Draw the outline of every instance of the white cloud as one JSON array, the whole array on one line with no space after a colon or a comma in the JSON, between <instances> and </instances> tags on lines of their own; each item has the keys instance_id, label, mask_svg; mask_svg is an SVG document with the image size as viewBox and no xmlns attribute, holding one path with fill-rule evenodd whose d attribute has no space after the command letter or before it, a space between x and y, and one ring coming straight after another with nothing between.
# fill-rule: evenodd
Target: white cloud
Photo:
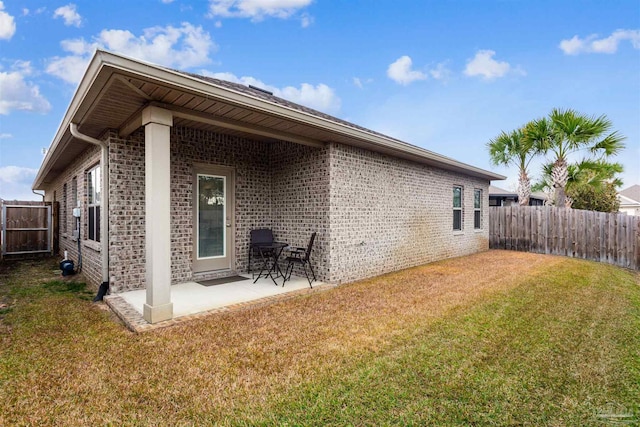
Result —
<instances>
[{"instance_id":1,"label":"white cloud","mask_svg":"<svg viewBox=\"0 0 640 427\"><path fill-rule=\"evenodd\" d=\"M38 169L14 166L5 166L0 168L0 182L10 184L16 184L28 182L30 183L34 179Z\"/></svg>"},{"instance_id":2,"label":"white cloud","mask_svg":"<svg viewBox=\"0 0 640 427\"><path fill-rule=\"evenodd\" d=\"M335 113L340 109L341 101L333 89L324 84L313 85L306 83L302 83L299 88L291 86L280 88L266 84L260 80L249 76L238 77L231 73L226 72L220 73L213 73L206 71L202 71L203 75L236 83L258 87L266 90L272 92L274 96L280 97L299 104L321 111L328 113Z\"/></svg>"},{"instance_id":3,"label":"white cloud","mask_svg":"<svg viewBox=\"0 0 640 427\"><path fill-rule=\"evenodd\" d=\"M29 62L25 61L19 61L14 63L10 71L0 71L0 114L6 115L15 110L43 113L48 112L51 107L50 103L41 95L38 86L24 79L33 73Z\"/></svg>"},{"instance_id":4,"label":"white cloud","mask_svg":"<svg viewBox=\"0 0 640 427\"><path fill-rule=\"evenodd\" d=\"M65 40L61 42L62 49L71 54L65 57L55 57L50 59L46 71L70 83L77 83L81 78L92 53L98 48L116 52L138 59L170 67L184 69L203 65L211 61L209 55L216 47L209 34L203 30L201 26L196 27L188 23L182 23L182 27L153 27L144 30L142 36L136 36L128 30L103 30L92 42L88 42L83 39L75 39Z\"/></svg>"},{"instance_id":5,"label":"white cloud","mask_svg":"<svg viewBox=\"0 0 640 427\"><path fill-rule=\"evenodd\" d=\"M565 54L570 55L576 55L582 51L587 43L587 40L581 40L577 35L570 39L565 39L560 42L559 47Z\"/></svg>"},{"instance_id":6,"label":"white cloud","mask_svg":"<svg viewBox=\"0 0 640 427\"><path fill-rule=\"evenodd\" d=\"M593 34L583 39L577 36L577 35L570 39L565 39L560 42L559 47L566 55L577 55L583 53L601 53L612 54L616 52L620 43L627 39L635 49L640 49L640 30L616 30L609 36L598 40L597 35Z\"/></svg>"},{"instance_id":7,"label":"white cloud","mask_svg":"<svg viewBox=\"0 0 640 427\"><path fill-rule=\"evenodd\" d=\"M352 80L353 84L357 87L361 89L365 87L364 86L373 82L373 80L372 78L362 79L358 77L353 77Z\"/></svg>"},{"instance_id":8,"label":"white cloud","mask_svg":"<svg viewBox=\"0 0 640 427\"><path fill-rule=\"evenodd\" d=\"M9 139L13 137L13 135L9 133L0 133L0 139Z\"/></svg>"},{"instance_id":9,"label":"white cloud","mask_svg":"<svg viewBox=\"0 0 640 427\"><path fill-rule=\"evenodd\" d=\"M490 50L479 50L473 58L467 61L467 65L463 73L468 76L480 76L486 80L490 80L504 76L512 70L510 63L497 61L493 57L496 51ZM524 74L522 69L518 68L517 73Z\"/></svg>"},{"instance_id":10,"label":"white cloud","mask_svg":"<svg viewBox=\"0 0 640 427\"><path fill-rule=\"evenodd\" d=\"M175 0L161 0L161 2L165 4L169 4L173 2Z\"/></svg>"},{"instance_id":11,"label":"white cloud","mask_svg":"<svg viewBox=\"0 0 640 427\"><path fill-rule=\"evenodd\" d=\"M314 23L314 17L310 15L307 13L303 13L300 19L301 19L301 27L303 28L307 28Z\"/></svg>"},{"instance_id":12,"label":"white cloud","mask_svg":"<svg viewBox=\"0 0 640 427\"><path fill-rule=\"evenodd\" d=\"M4 11L4 5L2 1L0 1L0 39L9 40L12 38L16 31L16 26L15 21L13 16Z\"/></svg>"},{"instance_id":13,"label":"white cloud","mask_svg":"<svg viewBox=\"0 0 640 427\"><path fill-rule=\"evenodd\" d=\"M82 18L76 9L76 5L72 3L58 8L54 12L53 16L55 19L59 18L63 18L65 26L71 26L80 27L82 23Z\"/></svg>"},{"instance_id":14,"label":"white cloud","mask_svg":"<svg viewBox=\"0 0 640 427\"><path fill-rule=\"evenodd\" d=\"M2 190L0 197L6 200L41 200L40 196L35 196L31 190L31 185L37 173L37 169L15 166L4 166L0 168L0 187Z\"/></svg>"},{"instance_id":15,"label":"white cloud","mask_svg":"<svg viewBox=\"0 0 640 427\"><path fill-rule=\"evenodd\" d=\"M289 18L299 10L309 6L313 0L210 0L209 13L209 17L230 17L249 18L253 21L259 21L267 17L274 17L284 19Z\"/></svg>"},{"instance_id":16,"label":"white cloud","mask_svg":"<svg viewBox=\"0 0 640 427\"><path fill-rule=\"evenodd\" d=\"M389 78L402 85L407 85L418 80L425 80L428 76L420 71L412 70L412 59L407 55L401 57L390 65L387 70L387 74Z\"/></svg>"},{"instance_id":17,"label":"white cloud","mask_svg":"<svg viewBox=\"0 0 640 427\"><path fill-rule=\"evenodd\" d=\"M46 72L60 78L66 82L72 84L78 83L81 79L87 66L89 60L89 56L73 56L61 57L54 57L49 63L46 68Z\"/></svg>"},{"instance_id":18,"label":"white cloud","mask_svg":"<svg viewBox=\"0 0 640 427\"><path fill-rule=\"evenodd\" d=\"M447 81L451 76L451 70L449 70L447 66L447 61L436 64L436 67L429 70L429 74L433 79L438 80Z\"/></svg>"}]
</instances>

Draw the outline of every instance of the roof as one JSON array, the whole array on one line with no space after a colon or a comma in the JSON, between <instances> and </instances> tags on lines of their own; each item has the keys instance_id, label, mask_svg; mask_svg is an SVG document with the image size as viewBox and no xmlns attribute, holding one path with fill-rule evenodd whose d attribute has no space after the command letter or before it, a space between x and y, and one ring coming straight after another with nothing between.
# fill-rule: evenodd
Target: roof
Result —
<instances>
[{"instance_id":1,"label":"roof","mask_svg":"<svg viewBox=\"0 0 640 427\"><path fill-rule=\"evenodd\" d=\"M518 196L517 192L509 191L498 187L493 185L489 185L489 195L497 197L512 197L517 198ZM533 192L530 194L530 198L538 199L543 201L547 199L547 195L542 192Z\"/></svg>"},{"instance_id":2,"label":"roof","mask_svg":"<svg viewBox=\"0 0 640 427\"><path fill-rule=\"evenodd\" d=\"M618 194L617 197L620 203L620 207L628 208L631 207L640 207L640 201L637 201L624 196L625 195Z\"/></svg>"},{"instance_id":3,"label":"roof","mask_svg":"<svg viewBox=\"0 0 640 427\"><path fill-rule=\"evenodd\" d=\"M489 185L489 195L498 196L517 196L517 193L503 189L493 185Z\"/></svg>"},{"instance_id":4,"label":"roof","mask_svg":"<svg viewBox=\"0 0 640 427\"><path fill-rule=\"evenodd\" d=\"M489 180L503 180L504 176L472 166L326 114L272 95L264 91L239 84L167 68L104 51L96 50L55 135L34 182L33 189L44 189L87 147L87 143L72 137L69 126L75 124L80 132L93 138L99 138L108 130L117 130L120 137L127 137L142 125L141 111L148 106L155 106L172 111L174 125L227 133L259 140L270 141L282 140L319 147L331 142L354 146Z\"/></svg>"},{"instance_id":5,"label":"roof","mask_svg":"<svg viewBox=\"0 0 640 427\"><path fill-rule=\"evenodd\" d=\"M219 86L225 87L245 94L263 99L270 102L303 112L354 128L374 134L392 139L404 144L404 141L389 137L385 135L330 115L299 104L290 101L276 96L269 92L258 88L224 80L177 70L172 70L178 73L182 74Z\"/></svg>"},{"instance_id":6,"label":"roof","mask_svg":"<svg viewBox=\"0 0 640 427\"><path fill-rule=\"evenodd\" d=\"M640 185L636 184L629 187L625 189L620 191L619 194L627 198L637 202L640 203Z\"/></svg>"}]
</instances>

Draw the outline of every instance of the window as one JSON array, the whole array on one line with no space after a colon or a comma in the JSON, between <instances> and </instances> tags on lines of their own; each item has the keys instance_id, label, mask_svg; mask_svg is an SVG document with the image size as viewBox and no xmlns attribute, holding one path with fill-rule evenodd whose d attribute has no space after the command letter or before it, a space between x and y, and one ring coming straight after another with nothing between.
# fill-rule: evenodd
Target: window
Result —
<instances>
[{"instance_id":1,"label":"window","mask_svg":"<svg viewBox=\"0 0 640 427\"><path fill-rule=\"evenodd\" d=\"M62 203L60 211L60 216L62 220L62 231L65 235L67 232L67 227L68 219L67 215L68 203L67 195L68 191L68 187L66 183L63 186Z\"/></svg>"},{"instance_id":2,"label":"window","mask_svg":"<svg viewBox=\"0 0 640 427\"><path fill-rule=\"evenodd\" d=\"M482 229L481 216L482 194L482 190L478 189L474 189L474 229Z\"/></svg>"},{"instance_id":3,"label":"window","mask_svg":"<svg viewBox=\"0 0 640 427\"><path fill-rule=\"evenodd\" d=\"M97 166L87 172L88 198L88 212L87 216L88 232L88 240L100 241L100 210L101 188L101 175L100 166Z\"/></svg>"},{"instance_id":4,"label":"window","mask_svg":"<svg viewBox=\"0 0 640 427\"><path fill-rule=\"evenodd\" d=\"M453 230L462 230L462 187L454 186L453 189Z\"/></svg>"},{"instance_id":5,"label":"window","mask_svg":"<svg viewBox=\"0 0 640 427\"><path fill-rule=\"evenodd\" d=\"M77 186L77 177L73 177L72 181L71 190L72 201L71 208L71 212L73 212L73 208L79 207L78 199ZM79 234L80 223L78 218L72 215L74 237L76 239Z\"/></svg>"},{"instance_id":6,"label":"window","mask_svg":"<svg viewBox=\"0 0 640 427\"><path fill-rule=\"evenodd\" d=\"M72 197L72 208L79 207L78 204L77 183L77 177L73 177L72 182L72 191L71 189Z\"/></svg>"}]
</instances>

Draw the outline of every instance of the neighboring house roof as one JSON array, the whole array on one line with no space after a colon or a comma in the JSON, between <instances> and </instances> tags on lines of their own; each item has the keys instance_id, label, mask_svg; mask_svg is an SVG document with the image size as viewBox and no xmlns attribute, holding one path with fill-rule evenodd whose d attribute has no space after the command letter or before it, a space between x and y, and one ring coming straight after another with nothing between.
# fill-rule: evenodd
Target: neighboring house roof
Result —
<instances>
[{"instance_id":1,"label":"neighboring house roof","mask_svg":"<svg viewBox=\"0 0 640 427\"><path fill-rule=\"evenodd\" d=\"M100 138L107 130L117 130L120 137L126 137L142 126L142 110L149 105L172 111L174 126L183 126L226 133L266 141L282 140L319 147L331 142L354 146L489 180L503 180L504 176L466 164L320 112L274 96L264 91L239 84L174 70L107 52L98 49L89 64L39 170L33 185L33 189L43 189L87 147L86 143L72 137L69 127L71 123L77 125L80 132L94 138Z\"/></svg>"},{"instance_id":2,"label":"neighboring house roof","mask_svg":"<svg viewBox=\"0 0 640 427\"><path fill-rule=\"evenodd\" d=\"M490 184L489 189L489 194L490 196L503 197L517 196L517 193L512 192L498 187Z\"/></svg>"},{"instance_id":3,"label":"neighboring house roof","mask_svg":"<svg viewBox=\"0 0 640 427\"><path fill-rule=\"evenodd\" d=\"M624 196L626 203L630 203L634 202L640 205L640 185L637 184L620 191L618 194L621 196L621 202Z\"/></svg>"},{"instance_id":4,"label":"neighboring house roof","mask_svg":"<svg viewBox=\"0 0 640 427\"><path fill-rule=\"evenodd\" d=\"M500 197L512 197L517 198L518 196L517 192L514 192L503 189L493 185L489 185L489 196ZM541 200L547 200L547 195L542 192L532 192L529 198L533 198Z\"/></svg>"},{"instance_id":5,"label":"neighboring house roof","mask_svg":"<svg viewBox=\"0 0 640 427\"><path fill-rule=\"evenodd\" d=\"M633 207L637 206L640 207L640 202L624 196L620 194L618 194L618 199L620 202L620 207Z\"/></svg>"}]
</instances>

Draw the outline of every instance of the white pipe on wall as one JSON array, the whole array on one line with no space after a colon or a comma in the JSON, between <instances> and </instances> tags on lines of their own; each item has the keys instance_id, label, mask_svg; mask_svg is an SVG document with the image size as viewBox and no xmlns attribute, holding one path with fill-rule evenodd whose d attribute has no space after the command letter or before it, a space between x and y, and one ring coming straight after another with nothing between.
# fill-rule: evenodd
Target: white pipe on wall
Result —
<instances>
[{"instance_id":1,"label":"white pipe on wall","mask_svg":"<svg viewBox=\"0 0 640 427\"><path fill-rule=\"evenodd\" d=\"M109 282L109 233L108 229L109 209L109 169L108 144L95 138L80 133L75 123L70 123L70 131L73 137L78 139L101 147L102 182L101 201L103 212L100 229L101 239L102 282Z\"/></svg>"}]
</instances>

